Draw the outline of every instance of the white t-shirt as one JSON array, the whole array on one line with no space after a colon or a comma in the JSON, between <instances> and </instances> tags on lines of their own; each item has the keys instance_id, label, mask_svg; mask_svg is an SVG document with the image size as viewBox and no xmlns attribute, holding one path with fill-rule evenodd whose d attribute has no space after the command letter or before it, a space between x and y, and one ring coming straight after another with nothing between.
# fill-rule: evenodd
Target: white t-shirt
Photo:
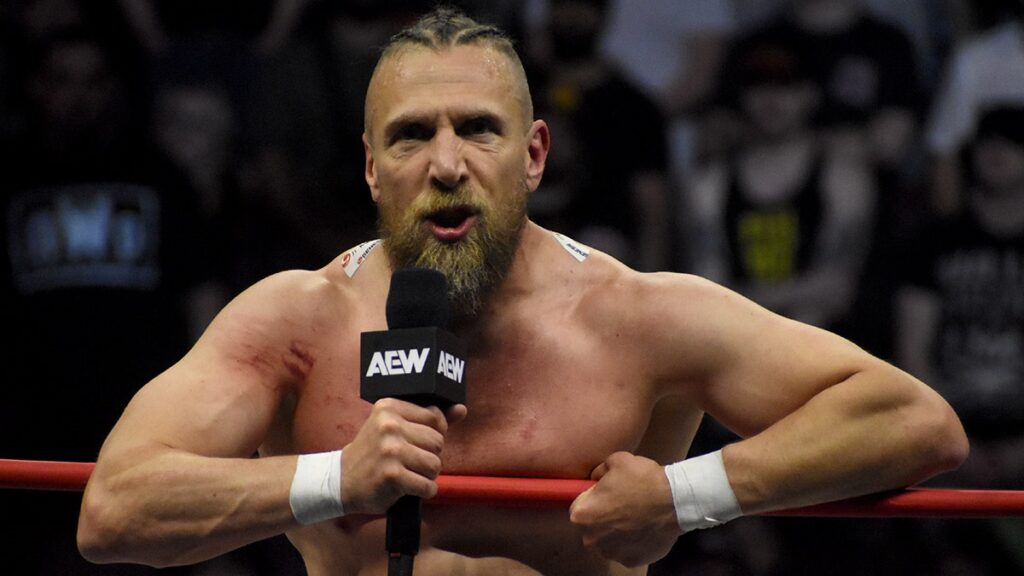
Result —
<instances>
[{"instance_id":1,"label":"white t-shirt","mask_svg":"<svg viewBox=\"0 0 1024 576\"><path fill-rule=\"evenodd\" d=\"M644 0L640 2L633 0L613 0L609 7L608 19L601 47L602 51L612 60L618 63L628 76L650 95L659 96L665 93L673 79L686 72L685 39L697 34L728 34L734 29L734 16L730 0Z\"/></svg>"},{"instance_id":2,"label":"white t-shirt","mask_svg":"<svg viewBox=\"0 0 1024 576\"><path fill-rule=\"evenodd\" d=\"M967 42L955 51L946 74L945 83L931 112L926 137L929 151L941 155L954 154L973 135L979 115L989 107L1006 104L1024 107L1024 35L1016 21L1003 25Z\"/></svg>"}]
</instances>

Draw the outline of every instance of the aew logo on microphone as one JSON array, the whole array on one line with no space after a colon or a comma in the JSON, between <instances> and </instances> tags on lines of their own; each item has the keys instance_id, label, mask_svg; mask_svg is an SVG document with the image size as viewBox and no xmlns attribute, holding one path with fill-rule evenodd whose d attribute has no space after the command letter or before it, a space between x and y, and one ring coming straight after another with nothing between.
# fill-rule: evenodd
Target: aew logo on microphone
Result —
<instances>
[{"instance_id":1,"label":"aew logo on microphone","mask_svg":"<svg viewBox=\"0 0 1024 576\"><path fill-rule=\"evenodd\" d=\"M465 388L464 381L466 350L465 345L451 334L436 327L421 327L361 333L361 398L372 402L385 397L396 397L416 402L429 396L434 402L465 403Z\"/></svg>"},{"instance_id":2,"label":"aew logo on microphone","mask_svg":"<svg viewBox=\"0 0 1024 576\"><path fill-rule=\"evenodd\" d=\"M422 373L430 352L428 347L421 350L390 350L382 352L378 351L374 353L371 359L369 368L365 375L368 378L378 375L386 376ZM462 383L465 361L449 353L442 350L439 355L437 365L437 373L460 383Z\"/></svg>"}]
</instances>

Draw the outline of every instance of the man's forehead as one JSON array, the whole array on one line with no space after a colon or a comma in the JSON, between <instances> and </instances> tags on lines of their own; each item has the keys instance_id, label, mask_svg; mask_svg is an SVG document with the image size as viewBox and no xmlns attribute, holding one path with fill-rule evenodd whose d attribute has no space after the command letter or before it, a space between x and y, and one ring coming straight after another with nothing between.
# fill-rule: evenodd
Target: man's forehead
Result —
<instances>
[{"instance_id":1,"label":"man's forehead","mask_svg":"<svg viewBox=\"0 0 1024 576\"><path fill-rule=\"evenodd\" d=\"M438 50L426 47L412 46L403 48L382 63L382 79L389 79L393 81L414 83L451 82L509 82L512 76L510 62L507 56L490 47L482 45L463 45L443 48Z\"/></svg>"},{"instance_id":2,"label":"man's forehead","mask_svg":"<svg viewBox=\"0 0 1024 576\"><path fill-rule=\"evenodd\" d=\"M426 94L439 97L450 92L458 95L463 88L468 91L472 86L474 97L493 95L496 103L513 104L518 99L523 88L519 86L509 57L498 50L484 45L462 45L438 49L416 46L403 47L382 61L371 83L367 103L373 116L401 114L396 105L401 108L408 104L410 99L421 98Z\"/></svg>"}]
</instances>

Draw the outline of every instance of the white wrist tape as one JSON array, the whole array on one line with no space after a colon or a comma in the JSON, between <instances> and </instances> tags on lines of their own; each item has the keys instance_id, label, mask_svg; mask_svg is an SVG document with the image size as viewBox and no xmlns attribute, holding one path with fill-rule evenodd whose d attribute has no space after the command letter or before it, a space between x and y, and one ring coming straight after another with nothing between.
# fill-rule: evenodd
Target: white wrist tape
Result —
<instances>
[{"instance_id":1,"label":"white wrist tape","mask_svg":"<svg viewBox=\"0 0 1024 576\"><path fill-rule=\"evenodd\" d=\"M344 512L341 496L341 466L342 450L329 452L299 455L289 494L289 502L294 518L304 525L342 516Z\"/></svg>"},{"instance_id":2,"label":"white wrist tape","mask_svg":"<svg viewBox=\"0 0 1024 576\"><path fill-rule=\"evenodd\" d=\"M670 486L678 524L684 532L716 526L743 515L727 477L721 451L718 451L665 466L665 470Z\"/></svg>"}]
</instances>

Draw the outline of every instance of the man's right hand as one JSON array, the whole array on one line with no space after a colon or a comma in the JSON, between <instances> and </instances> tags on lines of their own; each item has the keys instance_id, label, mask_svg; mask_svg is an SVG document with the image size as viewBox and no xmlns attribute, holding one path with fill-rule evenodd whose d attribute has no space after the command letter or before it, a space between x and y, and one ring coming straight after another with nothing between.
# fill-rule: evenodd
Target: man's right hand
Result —
<instances>
[{"instance_id":1,"label":"man's right hand","mask_svg":"<svg viewBox=\"0 0 1024 576\"><path fill-rule=\"evenodd\" d=\"M454 405L445 413L435 406L423 407L394 398L385 398L376 402L369 417L351 443L343 449L341 487L343 506L347 514L382 514L401 496L410 495L426 498L433 497L437 491L436 479L441 470L441 454L449 424L454 424L463 419L467 411L464 405Z\"/></svg>"}]
</instances>

